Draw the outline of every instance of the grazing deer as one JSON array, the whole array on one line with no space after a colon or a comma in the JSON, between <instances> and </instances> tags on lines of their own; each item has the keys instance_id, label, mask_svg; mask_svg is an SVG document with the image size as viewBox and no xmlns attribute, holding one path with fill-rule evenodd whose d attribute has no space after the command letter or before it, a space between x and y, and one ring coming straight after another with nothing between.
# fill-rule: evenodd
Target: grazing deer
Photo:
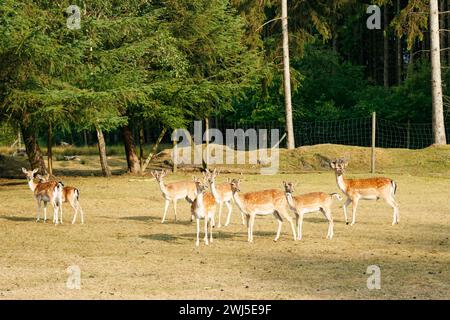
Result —
<instances>
[{"instance_id":1,"label":"grazing deer","mask_svg":"<svg viewBox=\"0 0 450 320\"><path fill-rule=\"evenodd\" d=\"M283 191L276 189L265 190L254 192L250 192L240 195L240 185L241 179L232 179L230 183L233 194L234 201L243 214L246 216L246 220L248 233L248 241L253 243L253 228L256 215L268 215L273 214L278 222L278 228L276 236L274 240L275 241L279 240L283 219L284 217L291 225L294 240L296 240L296 234L294 224L292 218L289 213L286 197Z\"/></svg>"},{"instance_id":2,"label":"grazing deer","mask_svg":"<svg viewBox=\"0 0 450 320\"><path fill-rule=\"evenodd\" d=\"M72 224L76 223L76 218L79 210L81 219L81 224L84 224L84 216L83 211L79 202L80 192L77 188L69 186L64 186L62 190L62 203L69 203L71 206L75 211L74 216L72 220ZM46 176L37 175L38 180L42 183L44 182L48 182L50 178L49 174L44 175ZM62 207L61 205L61 209L62 211ZM61 211L61 215L62 217L62 213Z\"/></svg>"},{"instance_id":3,"label":"grazing deer","mask_svg":"<svg viewBox=\"0 0 450 320\"><path fill-rule=\"evenodd\" d=\"M221 228L221 221L222 207L224 202L228 209L228 213L226 221L224 226L229 226L231 216L232 208L231 202L233 198L233 195L229 179L227 177L227 182L217 185L215 179L218 174L219 174L215 168L212 173L206 169L206 172L204 172L205 179L209 182L211 190L217 204L219 204L218 227ZM244 214L241 211L242 224L245 224Z\"/></svg>"},{"instance_id":4,"label":"grazing deer","mask_svg":"<svg viewBox=\"0 0 450 320\"><path fill-rule=\"evenodd\" d=\"M343 206L344 213L346 224L348 224L347 213L347 206L352 202L352 221L351 225L354 225L356 221L356 211L359 200L377 200L382 197L386 202L389 205L394 209L392 225L399 223L399 212L398 205L395 200L394 196L396 192L397 186L396 182L389 178L379 177L363 179L345 179L343 175L348 163L345 159L338 159L331 162L330 163L331 168L335 170L337 184L339 188L347 197L347 199Z\"/></svg>"},{"instance_id":5,"label":"grazing deer","mask_svg":"<svg viewBox=\"0 0 450 320\"><path fill-rule=\"evenodd\" d=\"M202 183L197 177L193 177L194 182L196 186L197 196L191 205L191 210L192 216L194 216L196 220L196 246L200 246L199 245L200 219L204 219L204 234L205 232L204 240L206 245L213 242L212 232L212 228L215 224L214 217L216 209L216 201L213 195L205 190L208 188L205 179ZM208 243L208 223L210 227L210 238Z\"/></svg>"},{"instance_id":6,"label":"grazing deer","mask_svg":"<svg viewBox=\"0 0 450 320\"><path fill-rule=\"evenodd\" d=\"M62 192L63 184L60 182L52 181L40 183L34 183L34 176L38 169L36 169L29 171L24 168L22 168L23 173L25 174L28 181L28 185L31 190L34 194L34 196L37 202L37 217L36 222L39 222L40 218L40 213L41 203L44 202L44 223L47 219L46 213L47 205L50 202L54 209L53 222L58 225L58 212L59 207L62 207ZM62 208L61 210L61 224L62 222Z\"/></svg>"},{"instance_id":7,"label":"grazing deer","mask_svg":"<svg viewBox=\"0 0 450 320\"><path fill-rule=\"evenodd\" d=\"M340 202L342 198L339 194L335 193L328 194L323 192L314 192L295 196L291 195L294 191L294 185L290 182L283 181L283 184L285 191L286 198L290 208L296 213L297 236L297 240L302 240L302 227L304 214L319 211L323 213L328 222L328 228L327 239L331 240L334 234L333 229L333 220L331 212L331 206L333 201L333 197L336 197Z\"/></svg>"},{"instance_id":8,"label":"grazing deer","mask_svg":"<svg viewBox=\"0 0 450 320\"><path fill-rule=\"evenodd\" d=\"M175 217L175 221L177 221L177 201L180 199L186 199L191 205L197 195L197 191L196 184L192 181L182 181L165 184L162 179L167 175L167 171L163 170L159 172L155 170L151 172L152 175L157 181L163 196L165 200L165 206L163 218L161 223L164 223L170 202L172 200L174 209ZM193 217L191 217L191 221L193 221Z\"/></svg>"}]
</instances>

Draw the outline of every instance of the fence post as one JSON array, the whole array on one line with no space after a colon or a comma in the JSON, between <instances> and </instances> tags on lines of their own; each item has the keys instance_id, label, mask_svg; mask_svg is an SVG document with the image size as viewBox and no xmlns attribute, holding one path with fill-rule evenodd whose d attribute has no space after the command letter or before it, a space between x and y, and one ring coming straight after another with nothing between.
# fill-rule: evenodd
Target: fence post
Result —
<instances>
[{"instance_id":1,"label":"fence post","mask_svg":"<svg viewBox=\"0 0 450 320\"><path fill-rule=\"evenodd\" d=\"M410 147L410 120L408 120L407 125L407 149L411 148Z\"/></svg>"},{"instance_id":2,"label":"fence post","mask_svg":"<svg viewBox=\"0 0 450 320\"><path fill-rule=\"evenodd\" d=\"M375 172L375 152L376 134L376 112L373 112L372 115L372 134L371 153L371 173L374 174Z\"/></svg>"}]
</instances>

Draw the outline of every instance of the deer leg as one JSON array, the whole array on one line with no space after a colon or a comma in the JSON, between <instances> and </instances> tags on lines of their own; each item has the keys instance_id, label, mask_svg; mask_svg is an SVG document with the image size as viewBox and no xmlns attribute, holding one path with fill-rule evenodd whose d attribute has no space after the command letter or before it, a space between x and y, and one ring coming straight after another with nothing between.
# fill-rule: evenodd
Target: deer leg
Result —
<instances>
[{"instance_id":1,"label":"deer leg","mask_svg":"<svg viewBox=\"0 0 450 320\"><path fill-rule=\"evenodd\" d=\"M390 205L393 209L393 220L392 225L398 224L399 220L398 209L398 205L392 197L387 197L385 200L389 206Z\"/></svg>"},{"instance_id":2,"label":"deer leg","mask_svg":"<svg viewBox=\"0 0 450 320\"><path fill-rule=\"evenodd\" d=\"M165 199L165 206L162 222L160 223L164 223L168 209L170 202L168 199Z\"/></svg>"},{"instance_id":3,"label":"deer leg","mask_svg":"<svg viewBox=\"0 0 450 320\"><path fill-rule=\"evenodd\" d=\"M299 218L298 233L297 239L300 240L302 240L302 228L303 224L304 214L303 212L300 212Z\"/></svg>"},{"instance_id":4,"label":"deer leg","mask_svg":"<svg viewBox=\"0 0 450 320\"><path fill-rule=\"evenodd\" d=\"M228 226L230 222L232 209L231 203L228 201L225 202L225 203L228 209L227 219L225 225L226 226ZM243 219L243 215L241 211L241 215ZM244 220L243 221L244 223Z\"/></svg>"},{"instance_id":5,"label":"deer leg","mask_svg":"<svg viewBox=\"0 0 450 320\"><path fill-rule=\"evenodd\" d=\"M255 214L252 214L250 217L250 242L253 242L253 230L255 219Z\"/></svg>"},{"instance_id":6,"label":"deer leg","mask_svg":"<svg viewBox=\"0 0 450 320\"><path fill-rule=\"evenodd\" d=\"M209 244L208 239L208 215L209 214L205 213L204 222L204 234L205 232L204 239L206 245L208 245Z\"/></svg>"},{"instance_id":7,"label":"deer leg","mask_svg":"<svg viewBox=\"0 0 450 320\"><path fill-rule=\"evenodd\" d=\"M279 213L276 210L274 213L275 218L277 219L278 225L276 236L274 240L275 242L278 241L278 240L280 236L282 225L282 220Z\"/></svg>"},{"instance_id":8,"label":"deer leg","mask_svg":"<svg viewBox=\"0 0 450 320\"><path fill-rule=\"evenodd\" d=\"M59 208L57 204L55 203L53 203L54 215L53 222L54 220L55 226L57 225L59 221L58 220L58 216Z\"/></svg>"},{"instance_id":9,"label":"deer leg","mask_svg":"<svg viewBox=\"0 0 450 320\"><path fill-rule=\"evenodd\" d=\"M356 222L356 211L359 200L359 198L354 198L352 201L352 221L351 226L353 226Z\"/></svg>"},{"instance_id":10,"label":"deer leg","mask_svg":"<svg viewBox=\"0 0 450 320\"><path fill-rule=\"evenodd\" d=\"M250 215L247 214L245 215L247 228L248 234L248 242L251 242L250 229Z\"/></svg>"},{"instance_id":11,"label":"deer leg","mask_svg":"<svg viewBox=\"0 0 450 320\"><path fill-rule=\"evenodd\" d=\"M43 207L44 211L44 223L45 223L47 219L47 214L46 216L47 210L47 202L44 202L44 209Z\"/></svg>"},{"instance_id":12,"label":"deer leg","mask_svg":"<svg viewBox=\"0 0 450 320\"><path fill-rule=\"evenodd\" d=\"M79 202L77 200L77 207L80 212L81 222L81 224L84 224L84 214L81 206Z\"/></svg>"},{"instance_id":13,"label":"deer leg","mask_svg":"<svg viewBox=\"0 0 450 320\"><path fill-rule=\"evenodd\" d=\"M328 221L328 228L327 239L329 239L331 240L334 234L333 227L334 227L333 218L332 220L331 210L328 208L321 208L321 210L325 217Z\"/></svg>"},{"instance_id":14,"label":"deer leg","mask_svg":"<svg viewBox=\"0 0 450 320\"><path fill-rule=\"evenodd\" d=\"M223 203L222 200L219 204L219 208L218 223L218 228L221 228L221 218Z\"/></svg>"},{"instance_id":15,"label":"deer leg","mask_svg":"<svg viewBox=\"0 0 450 320\"><path fill-rule=\"evenodd\" d=\"M39 222L40 218L40 207L41 205L39 200L37 200L37 217L36 222Z\"/></svg>"},{"instance_id":16,"label":"deer leg","mask_svg":"<svg viewBox=\"0 0 450 320\"><path fill-rule=\"evenodd\" d=\"M347 199L343 206L344 215L345 219L345 223L348 225L349 224L347 214L347 209L348 205L353 201L349 198L347 198Z\"/></svg>"},{"instance_id":17,"label":"deer leg","mask_svg":"<svg viewBox=\"0 0 450 320\"><path fill-rule=\"evenodd\" d=\"M72 221L72 225L73 224L76 222L76 218L78 213L78 207L79 209L78 202L75 200L69 202L72 207L74 210L75 211L74 214Z\"/></svg>"},{"instance_id":18,"label":"deer leg","mask_svg":"<svg viewBox=\"0 0 450 320\"><path fill-rule=\"evenodd\" d=\"M196 246L199 246L199 238L200 226L200 222L199 218L196 218Z\"/></svg>"},{"instance_id":19,"label":"deer leg","mask_svg":"<svg viewBox=\"0 0 450 320\"><path fill-rule=\"evenodd\" d=\"M175 221L177 221L177 201L175 198L173 201L173 205L175 217Z\"/></svg>"},{"instance_id":20,"label":"deer leg","mask_svg":"<svg viewBox=\"0 0 450 320\"><path fill-rule=\"evenodd\" d=\"M210 223L210 243L214 242L213 241L212 230L213 225L215 224L214 221L214 212L213 215L210 220L211 220Z\"/></svg>"},{"instance_id":21,"label":"deer leg","mask_svg":"<svg viewBox=\"0 0 450 320\"><path fill-rule=\"evenodd\" d=\"M63 224L63 213L62 202L58 202L60 203L57 203L57 207L59 207L60 215L60 223ZM58 217L58 212L57 214L57 219Z\"/></svg>"}]
</instances>

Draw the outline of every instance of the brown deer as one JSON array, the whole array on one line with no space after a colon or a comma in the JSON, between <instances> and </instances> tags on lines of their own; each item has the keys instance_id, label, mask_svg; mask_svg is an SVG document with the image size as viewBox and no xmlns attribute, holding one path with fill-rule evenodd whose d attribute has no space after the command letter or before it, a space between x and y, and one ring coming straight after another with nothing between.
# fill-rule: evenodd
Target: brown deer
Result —
<instances>
[{"instance_id":1,"label":"brown deer","mask_svg":"<svg viewBox=\"0 0 450 320\"><path fill-rule=\"evenodd\" d=\"M204 175L210 185L211 191L215 199L217 204L219 204L218 227L221 228L221 221L222 207L224 203L228 209L228 214L226 219L225 226L228 226L230 222L232 210L231 202L233 198L233 194L231 188L230 181L227 177L227 182L222 183L217 186L215 179L219 173L215 168L211 173L207 168L205 173L204 171ZM244 214L241 211L242 224L245 224Z\"/></svg>"},{"instance_id":2,"label":"brown deer","mask_svg":"<svg viewBox=\"0 0 450 320\"><path fill-rule=\"evenodd\" d=\"M387 204L393 208L393 220L392 225L399 223L399 212L398 205L394 198L397 188L396 182L389 178L380 177L361 179L348 179L344 178L344 174L345 170L348 165L347 161L343 159L337 159L329 163L332 169L334 169L336 177L336 181L339 188L347 197L347 199L343 206L345 220L348 225L347 210L347 206L352 202L352 227L356 221L356 211L359 200L378 200L379 198L383 198Z\"/></svg>"},{"instance_id":3,"label":"brown deer","mask_svg":"<svg viewBox=\"0 0 450 320\"><path fill-rule=\"evenodd\" d=\"M81 224L84 224L84 214L79 201L80 196L80 192L78 188L73 187L69 186L64 186L62 190L62 202L65 203L69 203L74 210L75 212L72 220L72 224L76 223L76 219L78 212L80 212ZM39 182L47 182L50 180L50 176L51 175L47 174L45 176L39 175L37 175ZM62 207L61 205L61 209L62 211Z\"/></svg>"},{"instance_id":4,"label":"brown deer","mask_svg":"<svg viewBox=\"0 0 450 320\"><path fill-rule=\"evenodd\" d=\"M204 234L205 232L204 240L206 245L213 242L212 232L212 228L215 223L216 201L213 195L206 191L208 187L206 182L206 178L202 183L197 177L193 177L194 182L196 186L197 192L197 196L191 205L191 210L192 216L194 216L196 220L196 246L200 246L199 245L200 220L204 218ZM208 243L208 224L210 227L210 238Z\"/></svg>"},{"instance_id":5,"label":"brown deer","mask_svg":"<svg viewBox=\"0 0 450 320\"><path fill-rule=\"evenodd\" d=\"M159 172L155 170L151 172L152 175L157 181L163 196L165 200L165 207L163 217L161 223L164 223L170 202L172 201L174 209L175 217L175 221L177 221L177 201L180 199L186 199L191 204L197 195L197 189L196 184L192 181L181 181L170 183L164 184L163 178L167 175L167 171L163 170ZM191 221L194 219L191 217Z\"/></svg>"},{"instance_id":6,"label":"brown deer","mask_svg":"<svg viewBox=\"0 0 450 320\"><path fill-rule=\"evenodd\" d=\"M59 209L62 205L62 190L64 185L60 182L52 181L40 183L41 182L35 183L34 180L34 176L39 169L35 169L30 171L22 167L22 171L25 175L28 181L28 185L30 189L33 193L35 199L37 203L37 217L36 222L39 222L40 218L40 213L41 203L45 204L44 205L44 223L46 222L47 218L46 214L47 204L50 203L54 209L53 220L56 226L58 223L58 213ZM60 221L62 224L62 208L61 209L61 216Z\"/></svg>"},{"instance_id":7,"label":"brown deer","mask_svg":"<svg viewBox=\"0 0 450 320\"><path fill-rule=\"evenodd\" d=\"M233 194L234 201L243 214L245 215L246 219L248 234L248 241L253 242L253 228L256 215L268 215L273 214L278 222L278 228L276 236L274 240L275 241L279 240L283 219L286 219L290 223L294 240L296 240L296 234L294 224L292 218L287 211L289 211L287 201L284 193L282 190L274 189L265 190L254 192L250 192L240 195L240 185L241 179L232 179L230 183Z\"/></svg>"},{"instance_id":8,"label":"brown deer","mask_svg":"<svg viewBox=\"0 0 450 320\"><path fill-rule=\"evenodd\" d=\"M328 221L328 228L327 239L332 239L334 234L333 227L333 220L331 210L331 206L333 201L333 197L336 197L339 201L343 200L339 194L335 193L328 194L323 192L314 192L295 196L291 195L294 191L294 185L290 182L283 181L283 184L287 201L290 207L296 214L297 236L297 240L302 240L302 227L304 214L312 212L321 211Z\"/></svg>"}]
</instances>

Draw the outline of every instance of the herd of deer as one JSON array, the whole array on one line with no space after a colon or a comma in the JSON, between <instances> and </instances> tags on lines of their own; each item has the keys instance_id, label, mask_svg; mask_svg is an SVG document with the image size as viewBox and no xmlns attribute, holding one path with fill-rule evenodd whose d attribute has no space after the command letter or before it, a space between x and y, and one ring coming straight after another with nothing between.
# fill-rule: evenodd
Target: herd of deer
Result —
<instances>
[{"instance_id":1,"label":"herd of deer","mask_svg":"<svg viewBox=\"0 0 450 320\"><path fill-rule=\"evenodd\" d=\"M204 219L204 240L206 245L213 241L211 228L215 226L215 211L219 205L218 227L221 227L221 217L223 204L227 205L228 211L225 226L229 225L232 211L231 202L232 198L240 211L242 219L242 223L247 225L248 241L252 243L254 222L257 215L272 215L278 220L278 228L274 241L279 239L282 225L284 218L290 223L294 240L302 240L302 225L304 214L312 212L321 211L328 221L328 228L327 239L333 239L333 222L331 207L334 197L342 201L341 195L334 193L314 192L301 195L293 196L294 188L294 183L283 181L284 192L278 188L240 194L240 179L227 179L227 182L217 185L215 179L219 173L215 170L211 172L206 169L202 181L195 176L192 181L182 181L164 184L163 178L168 174L166 170L152 172L153 176L157 181L165 201L165 206L162 223L164 223L169 205L173 203L175 214L175 220L177 219L176 204L179 199L186 199L191 205L191 221L196 218L196 246L199 246L200 220ZM346 195L347 199L343 207L345 220L348 225L347 206L352 203L352 226L356 221L356 210L359 200L375 200L382 198L394 209L392 225L399 223L398 205L394 197L397 186L395 182L388 178L345 179L343 175L348 162L342 159L330 161L331 168L335 171L337 184L340 190ZM293 211L295 215L296 227L288 211ZM209 186L211 192L206 192ZM208 239L208 225L210 229Z\"/></svg>"},{"instance_id":2,"label":"herd of deer","mask_svg":"<svg viewBox=\"0 0 450 320\"><path fill-rule=\"evenodd\" d=\"M279 189L271 189L241 194L240 185L241 179L228 179L224 183L216 185L217 170L211 171L206 170L202 179L193 176L193 181L181 181L170 183L164 183L163 179L167 174L167 170L157 171L152 171L152 175L156 179L165 200L165 205L162 223L165 221L169 205L173 203L175 217L177 221L177 200L186 199L191 204L191 221L196 220L196 246L199 246L200 220L204 219L204 240L206 245L213 241L212 234L212 229L215 225L215 216L217 205L219 206L218 227L221 228L221 217L223 205L227 205L228 211L225 226L230 223L232 208L231 201L233 200L241 212L242 224L247 224L248 238L249 243L253 241L253 229L256 215L272 215L278 220L278 227L274 242L279 239L284 218L290 223L294 240L302 240L302 226L304 214L312 212L321 211L328 221L328 228L327 239L333 239L333 220L331 210L333 199L343 200L338 193L315 192L294 196L294 183L283 181L284 191ZM356 211L359 200L377 200L381 198L393 208L393 225L399 223L399 209L394 197L397 187L396 183L392 179L379 177L362 179L346 179L343 175L348 162L342 159L338 159L330 162L330 166L335 172L337 185L347 198L343 208L346 225L348 224L347 211L348 204L352 204L352 226L356 221ZM52 204L54 211L53 223L58 224L58 212L60 212L59 222L62 223L62 203L67 202L76 210L71 224L75 223L78 211L81 215L81 223L83 223L83 213L79 201L80 192L77 188L65 186L60 182L54 181L49 181L49 175L44 176L36 175L39 181L35 184L34 180L37 169L31 171L21 168L27 178L29 186L32 191L37 202L37 221L39 221L41 203L44 202L44 222L46 218L46 209L48 202ZM295 225L292 217L288 212L293 210L295 217ZM206 192L209 187L212 192Z\"/></svg>"}]
</instances>

